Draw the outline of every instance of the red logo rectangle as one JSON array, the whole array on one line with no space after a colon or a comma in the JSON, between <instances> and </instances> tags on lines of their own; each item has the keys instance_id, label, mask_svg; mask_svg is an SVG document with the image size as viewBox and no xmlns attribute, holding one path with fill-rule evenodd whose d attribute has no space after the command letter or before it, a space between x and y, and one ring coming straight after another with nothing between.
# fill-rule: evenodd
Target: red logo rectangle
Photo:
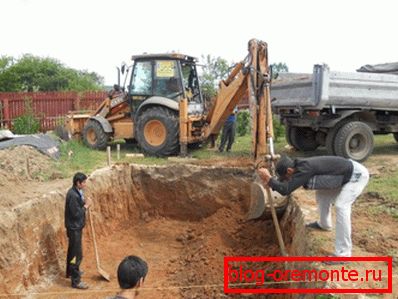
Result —
<instances>
[{"instance_id":1,"label":"red logo rectangle","mask_svg":"<svg viewBox=\"0 0 398 299\"><path fill-rule=\"evenodd\" d=\"M241 256L237 257L224 257L224 293L329 293L392 293L392 257L307 257L301 256L279 257L250 257ZM373 262L373 265L378 265L388 269L385 271L377 270L379 275L375 277L376 270L363 270L359 271L349 268L347 264L343 264L339 269L321 269L303 270L293 269L275 270L271 271L262 269L243 268L242 264L252 265L256 263L270 263L280 265L279 269L291 263L297 265L301 262ZM283 283L288 286L295 282L303 284L316 282L311 280L311 277L322 282L326 282L325 278L342 278L342 281L350 283L351 281L360 283L369 281L369 276L374 279L378 278L380 282L382 277L387 277L387 288L328 288L324 286L319 288L298 288L280 287ZM266 283L274 286L279 283L279 287L271 287L273 288L260 287ZM264 276L273 278L273 280L265 281ZM366 277L361 275L361 271L366 273ZM241 266L233 268L238 262ZM304 280L307 276L310 280Z\"/></svg>"}]
</instances>

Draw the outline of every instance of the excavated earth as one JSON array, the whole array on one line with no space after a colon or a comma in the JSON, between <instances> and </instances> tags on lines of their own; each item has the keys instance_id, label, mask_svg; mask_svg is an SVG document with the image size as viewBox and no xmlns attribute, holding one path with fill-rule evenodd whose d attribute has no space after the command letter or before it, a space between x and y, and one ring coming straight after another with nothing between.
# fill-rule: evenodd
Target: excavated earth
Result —
<instances>
[{"instance_id":1,"label":"excavated earth","mask_svg":"<svg viewBox=\"0 0 398 299\"><path fill-rule=\"evenodd\" d=\"M64 277L65 269L65 251L67 244L63 220L65 194L70 183L64 180L52 185L54 189L23 200L10 200L0 209L0 251L0 291L5 297L19 294L23 298L105 298L119 291L115 272L119 263L126 255L138 255L148 262L149 272L141 293L143 298L226 298L223 289L223 256L272 256L279 255L273 224L269 219L245 221L253 170L249 168L187 165L149 166L120 164L98 170L91 174L87 185L86 196L92 197L94 204L92 211L100 257L101 267L112 275L111 283L102 280L97 273L91 235L88 224L84 230L83 241L84 258L81 267L84 272L83 278L91 287L86 291L78 291L70 288L70 281ZM291 255L302 255L306 252L302 214L293 200L280 220L287 248Z\"/></svg>"}]
</instances>

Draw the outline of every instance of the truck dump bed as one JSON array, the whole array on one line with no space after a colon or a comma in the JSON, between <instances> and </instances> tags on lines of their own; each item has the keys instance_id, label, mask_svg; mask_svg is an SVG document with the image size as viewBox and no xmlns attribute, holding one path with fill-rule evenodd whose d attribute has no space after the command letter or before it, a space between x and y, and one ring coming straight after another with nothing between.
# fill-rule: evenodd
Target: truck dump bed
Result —
<instances>
[{"instance_id":1,"label":"truck dump bed","mask_svg":"<svg viewBox=\"0 0 398 299\"><path fill-rule=\"evenodd\" d=\"M300 107L304 109L321 109L329 107L340 108L368 108L374 110L394 110L398 111L398 76L393 74L367 73L354 73L330 71L328 65L315 65L312 74L296 74L292 73L280 74L280 78L272 82L271 89L271 95L273 108L277 111L280 109Z\"/></svg>"}]
</instances>

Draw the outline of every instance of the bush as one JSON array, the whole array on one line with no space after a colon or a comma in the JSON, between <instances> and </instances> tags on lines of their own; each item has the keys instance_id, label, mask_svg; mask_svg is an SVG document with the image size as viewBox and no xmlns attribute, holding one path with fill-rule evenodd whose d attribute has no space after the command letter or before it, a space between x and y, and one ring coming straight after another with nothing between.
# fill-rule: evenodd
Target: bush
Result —
<instances>
[{"instance_id":1,"label":"bush","mask_svg":"<svg viewBox=\"0 0 398 299\"><path fill-rule=\"evenodd\" d=\"M241 110L237 115L237 130L238 136L244 136L250 132L250 114L248 110Z\"/></svg>"},{"instance_id":2,"label":"bush","mask_svg":"<svg viewBox=\"0 0 398 299\"><path fill-rule=\"evenodd\" d=\"M277 141L279 137L283 138L285 135L285 128L283 124L282 124L277 116L273 116L273 122L274 136L274 140Z\"/></svg>"},{"instance_id":3,"label":"bush","mask_svg":"<svg viewBox=\"0 0 398 299\"><path fill-rule=\"evenodd\" d=\"M250 112L247 110L243 110L238 113L237 118L237 132L238 136L244 136L250 133L251 128L250 127ZM273 118L274 140L277 141L279 137L280 138L284 138L285 134L285 128L281 122L279 120L277 116L273 116L273 117Z\"/></svg>"},{"instance_id":4,"label":"bush","mask_svg":"<svg viewBox=\"0 0 398 299\"><path fill-rule=\"evenodd\" d=\"M27 99L26 101L25 99L25 114L22 115L14 119L13 122L12 129L13 127L13 133L18 134L33 134L39 132L40 126L40 121L35 118L32 107L31 101Z\"/></svg>"}]
</instances>

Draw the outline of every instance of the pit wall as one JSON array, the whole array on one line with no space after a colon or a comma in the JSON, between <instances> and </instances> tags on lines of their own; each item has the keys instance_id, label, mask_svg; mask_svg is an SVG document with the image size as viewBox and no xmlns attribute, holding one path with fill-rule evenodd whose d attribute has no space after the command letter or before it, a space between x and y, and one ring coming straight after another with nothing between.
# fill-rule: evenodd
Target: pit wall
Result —
<instances>
[{"instance_id":1,"label":"pit wall","mask_svg":"<svg viewBox=\"0 0 398 299\"><path fill-rule=\"evenodd\" d=\"M21 199L20 204L0 210L0 289L1 293L17 293L25 291L30 286L39 283L43 277L50 277L55 273L61 272L61 265L60 261L65 259L64 256L65 240L63 228L64 214L64 192L58 191L53 191L40 197L25 201Z\"/></svg>"},{"instance_id":2,"label":"pit wall","mask_svg":"<svg viewBox=\"0 0 398 299\"><path fill-rule=\"evenodd\" d=\"M92 212L94 216L97 234L101 236L110 234L123 223L133 225L138 221L154 217L164 217L182 220L197 221L214 213L220 208L241 202L242 214L248 206L253 170L246 168L204 167L191 165L151 166L121 164L97 170L90 177L87 185L86 196L91 197L95 203ZM0 211L0 288L3 292L16 293L34 289L35 286L44 285L57 276L64 273L65 264L66 236L64 226L64 206L66 190L56 190L37 198L22 203L7 210ZM299 206L293 199L280 223L289 255L304 255L307 251L303 219ZM85 238L90 238L89 229L84 229Z\"/></svg>"}]
</instances>

